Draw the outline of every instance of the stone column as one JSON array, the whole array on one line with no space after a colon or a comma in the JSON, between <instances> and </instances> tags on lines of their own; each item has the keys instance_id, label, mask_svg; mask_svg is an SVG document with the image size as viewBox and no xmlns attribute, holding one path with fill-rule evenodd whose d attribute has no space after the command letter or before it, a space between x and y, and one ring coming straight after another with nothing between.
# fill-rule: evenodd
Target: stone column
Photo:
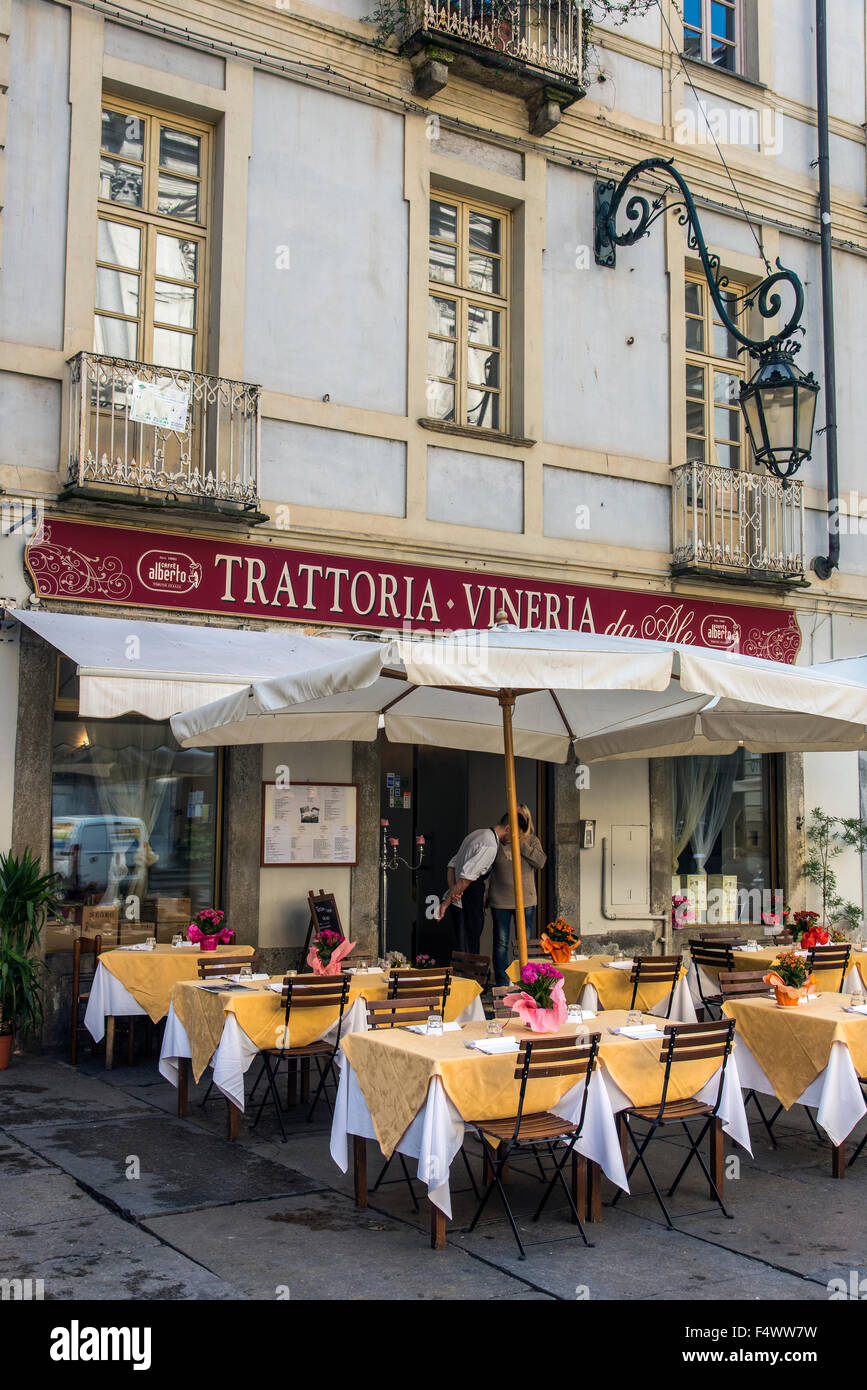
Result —
<instances>
[{"instance_id":1,"label":"stone column","mask_svg":"<svg viewBox=\"0 0 867 1390\"><path fill-rule=\"evenodd\" d=\"M28 847L39 857L44 872L50 869L51 836L52 750L57 650L22 624L20 635L19 677L15 755L12 839L12 852L19 856Z\"/></svg>"},{"instance_id":2,"label":"stone column","mask_svg":"<svg viewBox=\"0 0 867 1390\"><path fill-rule=\"evenodd\" d=\"M785 901L795 907L803 876L803 865L806 854L806 820L803 753L778 754L777 773L777 837L780 884L771 884L772 889L781 886ZM863 789L864 784L863 755L859 756Z\"/></svg>"},{"instance_id":3,"label":"stone column","mask_svg":"<svg viewBox=\"0 0 867 1390\"><path fill-rule=\"evenodd\" d=\"M359 787L358 863L351 871L351 884L350 937L357 942L357 955L377 955L380 896L379 873L380 809L380 742L354 742L352 754L352 779Z\"/></svg>"},{"instance_id":4,"label":"stone column","mask_svg":"<svg viewBox=\"0 0 867 1390\"><path fill-rule=\"evenodd\" d=\"M674 939L671 924L671 899L673 816L670 760L662 758L649 759L650 841L650 892L651 912L664 914L665 918L660 935L663 945L662 954L670 954L680 948L680 942Z\"/></svg>"},{"instance_id":5,"label":"stone column","mask_svg":"<svg viewBox=\"0 0 867 1390\"><path fill-rule=\"evenodd\" d=\"M261 815L262 745L228 747L225 754L222 849L222 904L228 924L234 929L236 944L257 944L259 933L259 895L261 844Z\"/></svg>"},{"instance_id":6,"label":"stone column","mask_svg":"<svg viewBox=\"0 0 867 1390\"><path fill-rule=\"evenodd\" d=\"M577 766L574 753L571 749L567 763L553 766L554 790L554 812L553 839L554 854L553 877L553 909L555 917L562 916L580 931L580 862L579 837L580 795L576 785Z\"/></svg>"}]
</instances>

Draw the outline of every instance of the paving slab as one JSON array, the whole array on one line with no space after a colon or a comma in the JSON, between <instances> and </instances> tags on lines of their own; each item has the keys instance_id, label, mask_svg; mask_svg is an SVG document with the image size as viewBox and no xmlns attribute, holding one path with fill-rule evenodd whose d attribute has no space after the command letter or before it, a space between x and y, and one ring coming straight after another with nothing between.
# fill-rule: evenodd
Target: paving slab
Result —
<instances>
[{"instance_id":1,"label":"paving slab","mask_svg":"<svg viewBox=\"0 0 867 1390\"><path fill-rule=\"evenodd\" d=\"M16 1057L8 1069L0 1073L0 1123L5 1128L54 1124L62 1120L83 1125L130 1113L144 1114L150 1108L139 1099L92 1076L87 1076L65 1063L43 1058L35 1059Z\"/></svg>"},{"instance_id":2,"label":"paving slab","mask_svg":"<svg viewBox=\"0 0 867 1390\"><path fill-rule=\"evenodd\" d=\"M13 1137L22 1137L41 1154L128 1213L140 1217L166 1211L210 1206L221 1203L250 1202L273 1196L315 1191L321 1183L201 1131L199 1127L146 1110L139 1114L84 1126L59 1124L11 1132Z\"/></svg>"},{"instance_id":3,"label":"paving slab","mask_svg":"<svg viewBox=\"0 0 867 1390\"><path fill-rule=\"evenodd\" d=\"M99 1203L83 1193L73 1216L67 1213L64 1220L4 1231L0 1248L0 1278L43 1279L45 1300L236 1300L245 1296L230 1280L216 1276L140 1228L105 1210Z\"/></svg>"},{"instance_id":4,"label":"paving slab","mask_svg":"<svg viewBox=\"0 0 867 1390\"><path fill-rule=\"evenodd\" d=\"M284 1200L149 1219L146 1227L214 1272L234 1281L249 1299L340 1300L538 1300L547 1297L516 1275L494 1269L450 1245L444 1252L432 1252L424 1235L401 1221L393 1221L370 1209L359 1210L343 1195L320 1192Z\"/></svg>"}]
</instances>

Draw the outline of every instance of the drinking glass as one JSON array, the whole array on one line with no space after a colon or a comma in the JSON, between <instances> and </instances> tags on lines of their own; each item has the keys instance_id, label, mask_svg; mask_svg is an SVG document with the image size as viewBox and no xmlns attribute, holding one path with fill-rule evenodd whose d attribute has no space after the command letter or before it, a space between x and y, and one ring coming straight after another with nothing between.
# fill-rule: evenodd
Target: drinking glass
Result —
<instances>
[{"instance_id":1,"label":"drinking glass","mask_svg":"<svg viewBox=\"0 0 867 1390\"><path fill-rule=\"evenodd\" d=\"M753 939L748 939L746 943L746 950L753 951L758 949L758 944L757 940Z\"/></svg>"},{"instance_id":2,"label":"drinking glass","mask_svg":"<svg viewBox=\"0 0 867 1390\"><path fill-rule=\"evenodd\" d=\"M575 1023L579 1024L583 1023L583 1012L580 1004L569 1004L567 1007L567 1021L571 1023Z\"/></svg>"},{"instance_id":3,"label":"drinking glass","mask_svg":"<svg viewBox=\"0 0 867 1390\"><path fill-rule=\"evenodd\" d=\"M248 982L252 980L252 970L250 965L246 964L241 966L238 973L239 977L239 982L244 983Z\"/></svg>"},{"instance_id":4,"label":"drinking glass","mask_svg":"<svg viewBox=\"0 0 867 1390\"><path fill-rule=\"evenodd\" d=\"M177 933L173 936L171 944L173 948L180 947L183 943L183 936L179 933Z\"/></svg>"},{"instance_id":5,"label":"drinking glass","mask_svg":"<svg viewBox=\"0 0 867 1390\"><path fill-rule=\"evenodd\" d=\"M864 994L860 992L855 992L850 997L850 1008L855 1008L863 1005L865 1001Z\"/></svg>"},{"instance_id":6,"label":"drinking glass","mask_svg":"<svg viewBox=\"0 0 867 1390\"><path fill-rule=\"evenodd\" d=\"M486 1021L486 1037L501 1037L504 1025L504 1020L499 1018L495 1018Z\"/></svg>"},{"instance_id":7,"label":"drinking glass","mask_svg":"<svg viewBox=\"0 0 867 1390\"><path fill-rule=\"evenodd\" d=\"M441 1014L437 1013L432 1013L428 1016L427 1027L427 1034L433 1036L443 1034L443 1019Z\"/></svg>"},{"instance_id":8,"label":"drinking glass","mask_svg":"<svg viewBox=\"0 0 867 1390\"><path fill-rule=\"evenodd\" d=\"M643 1020L641 1012L638 1010L630 1010L627 1019L627 1026L634 1027L641 1026Z\"/></svg>"}]
</instances>

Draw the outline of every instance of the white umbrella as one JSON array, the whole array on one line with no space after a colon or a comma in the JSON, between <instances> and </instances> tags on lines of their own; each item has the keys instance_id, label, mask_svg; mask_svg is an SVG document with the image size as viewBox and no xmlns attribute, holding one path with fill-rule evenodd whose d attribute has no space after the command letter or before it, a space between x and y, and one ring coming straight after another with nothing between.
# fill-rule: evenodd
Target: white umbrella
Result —
<instances>
[{"instance_id":1,"label":"white umbrella","mask_svg":"<svg viewBox=\"0 0 867 1390\"><path fill-rule=\"evenodd\" d=\"M183 746L345 739L373 740L381 726L392 741L504 752L515 883L516 920L522 964L526 956L514 762L515 755L564 763L571 745L602 736L612 724L675 718L691 721L713 702L733 700L762 716L768 708L796 715L838 719L850 724L867 723L867 688L763 660L696 647L555 630L515 630L504 626L488 631L458 633L451 637L359 642L358 653L323 666L252 684L243 691L171 718L174 735Z\"/></svg>"}]
</instances>

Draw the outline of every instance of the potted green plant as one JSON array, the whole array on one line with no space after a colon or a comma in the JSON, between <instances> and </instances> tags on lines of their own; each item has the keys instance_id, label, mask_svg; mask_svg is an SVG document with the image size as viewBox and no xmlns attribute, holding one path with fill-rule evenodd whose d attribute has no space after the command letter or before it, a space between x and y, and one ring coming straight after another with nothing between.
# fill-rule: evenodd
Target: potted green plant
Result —
<instances>
[{"instance_id":1,"label":"potted green plant","mask_svg":"<svg viewBox=\"0 0 867 1390\"><path fill-rule=\"evenodd\" d=\"M49 915L59 914L60 904L57 894L57 875L41 872L40 861L28 848L19 856L12 854L0 855L0 1070L9 1065L14 1033L25 1038L41 1024L43 1009L42 997L44 964L38 954L40 935Z\"/></svg>"}]
</instances>

